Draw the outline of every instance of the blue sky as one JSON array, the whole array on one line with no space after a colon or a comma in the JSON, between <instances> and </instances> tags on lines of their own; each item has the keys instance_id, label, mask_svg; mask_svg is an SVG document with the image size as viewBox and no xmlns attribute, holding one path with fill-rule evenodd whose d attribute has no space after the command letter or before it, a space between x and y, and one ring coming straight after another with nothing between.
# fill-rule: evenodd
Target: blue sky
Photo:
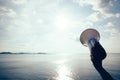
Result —
<instances>
[{"instance_id":1,"label":"blue sky","mask_svg":"<svg viewBox=\"0 0 120 80\"><path fill-rule=\"evenodd\" d=\"M80 43L79 38L82 31L88 28L93 28L97 29L100 33L101 37L99 42L103 45L107 52L120 52L120 45L119 47L120 41L120 4L120 0L0 0L0 51L24 52L38 52L59 53L88 53L89 49L85 47Z\"/></svg>"}]
</instances>

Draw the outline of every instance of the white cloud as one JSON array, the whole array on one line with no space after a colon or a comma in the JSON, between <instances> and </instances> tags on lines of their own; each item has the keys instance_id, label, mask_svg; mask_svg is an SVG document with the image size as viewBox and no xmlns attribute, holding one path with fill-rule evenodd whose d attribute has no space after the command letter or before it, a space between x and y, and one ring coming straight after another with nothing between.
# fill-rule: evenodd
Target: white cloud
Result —
<instances>
[{"instance_id":1,"label":"white cloud","mask_svg":"<svg viewBox=\"0 0 120 80\"><path fill-rule=\"evenodd\" d=\"M99 12L107 18L112 17L114 15L111 10L111 8L116 7L114 6L118 6L113 4L114 2L115 4L116 0L73 0L73 1L78 3L79 4L81 5L79 6L86 6L91 5L93 10Z\"/></svg>"},{"instance_id":2,"label":"white cloud","mask_svg":"<svg viewBox=\"0 0 120 80\"><path fill-rule=\"evenodd\" d=\"M105 15L104 15L99 12L95 12L93 13L87 17L87 19L93 22L96 22L105 18Z\"/></svg>"},{"instance_id":3,"label":"white cloud","mask_svg":"<svg viewBox=\"0 0 120 80\"><path fill-rule=\"evenodd\" d=\"M16 12L9 8L5 7L0 7L0 16L3 17L15 18L17 14L16 13Z\"/></svg>"},{"instance_id":4,"label":"white cloud","mask_svg":"<svg viewBox=\"0 0 120 80\"><path fill-rule=\"evenodd\" d=\"M14 4L19 4L17 5L22 4L28 3L27 2L27 0L11 0Z\"/></svg>"},{"instance_id":5,"label":"white cloud","mask_svg":"<svg viewBox=\"0 0 120 80\"><path fill-rule=\"evenodd\" d=\"M100 2L100 0L99 1L95 0L73 0L73 2L77 2L78 3L82 6L90 5L97 6L98 6L98 5Z\"/></svg>"},{"instance_id":6,"label":"white cloud","mask_svg":"<svg viewBox=\"0 0 120 80\"><path fill-rule=\"evenodd\" d=\"M114 24L112 22L108 22L105 26L110 27L114 27Z\"/></svg>"},{"instance_id":7,"label":"white cloud","mask_svg":"<svg viewBox=\"0 0 120 80\"><path fill-rule=\"evenodd\" d=\"M116 18L120 18L120 13L116 13L115 17L116 15Z\"/></svg>"},{"instance_id":8,"label":"white cloud","mask_svg":"<svg viewBox=\"0 0 120 80\"><path fill-rule=\"evenodd\" d=\"M120 33L116 33L116 30L113 29L112 31L109 30L112 35L112 36L108 38L101 41L102 44L105 44L103 45L108 53L114 53L112 52L117 53L119 53L120 51L120 45L119 47L120 41Z\"/></svg>"},{"instance_id":9,"label":"white cloud","mask_svg":"<svg viewBox=\"0 0 120 80\"><path fill-rule=\"evenodd\" d=\"M108 53L113 53L114 52L114 53L119 53L120 52L120 47L119 44L120 44L120 32L119 29L117 29L116 27L114 27L114 24L112 22L108 22L106 25L106 26L108 26L107 28L104 28L102 31L104 31L102 32L103 33L103 36L101 36L101 40L100 41ZM103 37L104 36L104 37Z\"/></svg>"},{"instance_id":10,"label":"white cloud","mask_svg":"<svg viewBox=\"0 0 120 80\"><path fill-rule=\"evenodd\" d=\"M117 28L113 27L108 28L103 30L106 34L109 34L109 37L108 38L114 38L115 37L120 39L119 36L120 38L120 32ZM109 23L108 22L108 24L109 24ZM111 25L111 24L110 23L110 25ZM109 40L110 39L108 39L108 40Z\"/></svg>"}]
</instances>

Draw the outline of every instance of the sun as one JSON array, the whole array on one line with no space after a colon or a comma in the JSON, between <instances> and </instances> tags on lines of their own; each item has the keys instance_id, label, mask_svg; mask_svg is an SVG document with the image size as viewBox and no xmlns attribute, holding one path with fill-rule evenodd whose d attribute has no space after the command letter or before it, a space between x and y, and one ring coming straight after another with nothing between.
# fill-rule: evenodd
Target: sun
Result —
<instances>
[{"instance_id":1,"label":"sun","mask_svg":"<svg viewBox=\"0 0 120 80\"><path fill-rule=\"evenodd\" d=\"M70 16L61 14L59 16L58 14L55 18L54 23L57 30L58 31L63 32L67 30L68 28L69 30L69 26L70 27L72 22Z\"/></svg>"}]
</instances>

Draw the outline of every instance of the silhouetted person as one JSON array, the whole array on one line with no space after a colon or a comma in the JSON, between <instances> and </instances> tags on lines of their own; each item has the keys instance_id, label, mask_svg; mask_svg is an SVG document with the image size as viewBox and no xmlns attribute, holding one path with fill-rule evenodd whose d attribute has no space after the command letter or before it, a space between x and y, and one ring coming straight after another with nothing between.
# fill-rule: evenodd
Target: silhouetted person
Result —
<instances>
[{"instance_id":1,"label":"silhouetted person","mask_svg":"<svg viewBox=\"0 0 120 80\"><path fill-rule=\"evenodd\" d=\"M114 80L108 72L103 68L102 64L102 60L105 59L106 55L106 51L104 49L100 44L98 41L97 43L95 43L94 47L92 47L90 51L91 51L91 60L95 68L99 73L101 76L103 80Z\"/></svg>"}]
</instances>

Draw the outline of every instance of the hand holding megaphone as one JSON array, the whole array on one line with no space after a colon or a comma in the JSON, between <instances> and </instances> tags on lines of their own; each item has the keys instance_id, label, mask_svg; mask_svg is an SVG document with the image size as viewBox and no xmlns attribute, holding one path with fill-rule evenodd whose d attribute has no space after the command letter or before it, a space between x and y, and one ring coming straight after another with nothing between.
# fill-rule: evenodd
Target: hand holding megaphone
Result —
<instances>
[{"instance_id":1,"label":"hand holding megaphone","mask_svg":"<svg viewBox=\"0 0 120 80\"><path fill-rule=\"evenodd\" d=\"M110 74L103 68L102 64L102 60L105 59L106 55L106 52L99 42L100 38L100 35L98 31L94 29L86 29L85 32L84 30L80 36L80 42L85 46L89 47L91 54L91 59L93 63L93 64L96 69L100 74L103 80L114 80Z\"/></svg>"},{"instance_id":2,"label":"hand holding megaphone","mask_svg":"<svg viewBox=\"0 0 120 80\"><path fill-rule=\"evenodd\" d=\"M86 29L85 32L84 30L80 36L80 41L84 46L89 47L91 54L91 60L94 61L102 60L106 57L106 53L104 49L99 42L100 38L100 35L98 31L94 29Z\"/></svg>"}]
</instances>

